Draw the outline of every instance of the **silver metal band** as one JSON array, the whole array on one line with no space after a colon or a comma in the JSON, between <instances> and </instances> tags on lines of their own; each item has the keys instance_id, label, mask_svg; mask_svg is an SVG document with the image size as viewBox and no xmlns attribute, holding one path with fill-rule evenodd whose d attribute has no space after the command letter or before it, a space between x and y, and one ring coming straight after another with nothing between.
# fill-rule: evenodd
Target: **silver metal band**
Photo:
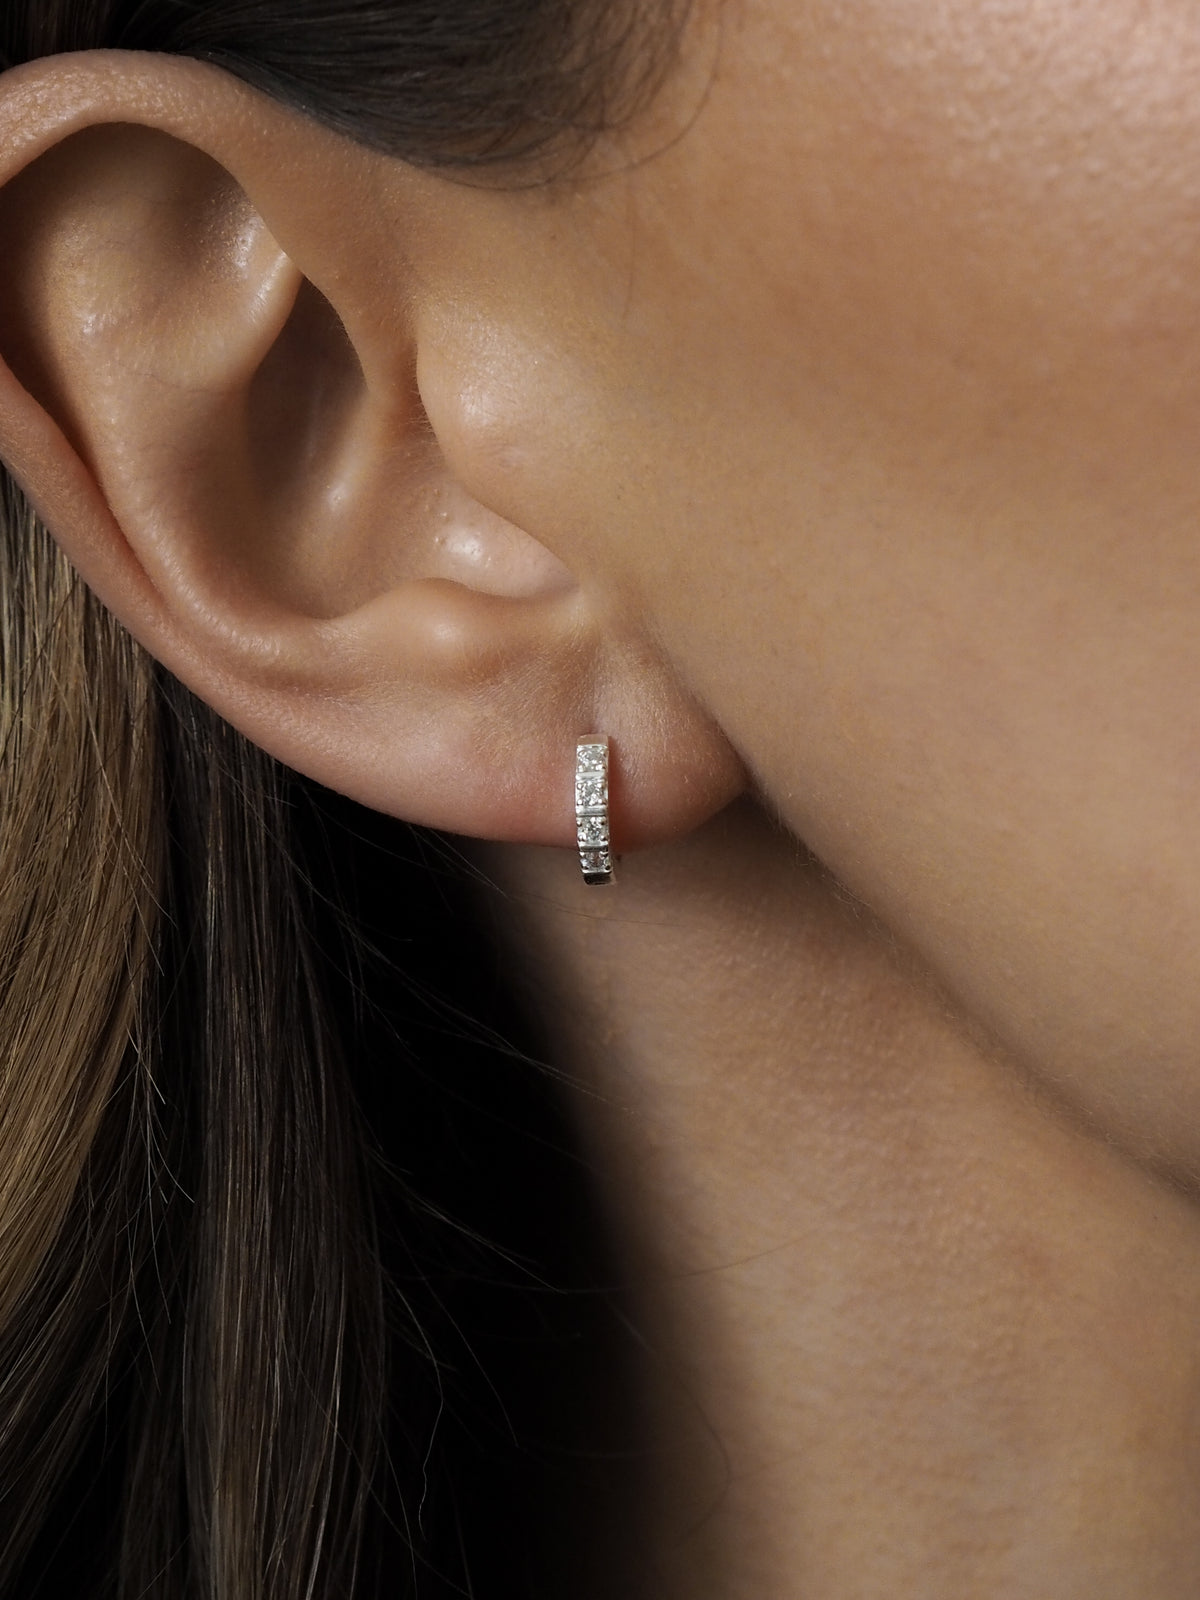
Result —
<instances>
[{"instance_id":1,"label":"silver metal band","mask_svg":"<svg viewBox=\"0 0 1200 1600\"><path fill-rule=\"evenodd\" d=\"M609 741L607 736L590 735L577 741L575 777L575 808L580 865L585 882L591 885L609 884L615 881L610 832L609 807Z\"/></svg>"}]
</instances>

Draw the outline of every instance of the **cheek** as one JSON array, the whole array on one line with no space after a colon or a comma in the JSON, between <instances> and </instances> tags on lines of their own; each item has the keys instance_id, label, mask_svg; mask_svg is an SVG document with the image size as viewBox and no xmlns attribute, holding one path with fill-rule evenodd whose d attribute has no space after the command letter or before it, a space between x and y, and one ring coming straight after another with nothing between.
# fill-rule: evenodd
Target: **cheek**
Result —
<instances>
[{"instance_id":1,"label":"cheek","mask_svg":"<svg viewBox=\"0 0 1200 1600\"><path fill-rule=\"evenodd\" d=\"M981 381L971 410L1012 431L1028 416L1030 443L1049 407L1061 407L1043 447L1066 435L1082 443L1116 425L1129 454L1129 423L1154 424L1198 398L1193 350L1200 293L1200 13L1185 4L1134 5L1133 0L1092 0L1088 5L942 6L923 34L913 19L890 12L874 87L877 112L863 131L887 200L871 226L882 271L874 280L875 304L932 350L917 369L956 367L969 381L945 384L952 399ZM908 365L920 352L915 338L902 350Z\"/></svg>"},{"instance_id":2,"label":"cheek","mask_svg":"<svg viewBox=\"0 0 1200 1600\"><path fill-rule=\"evenodd\" d=\"M640 187L623 311L629 374L611 419L624 459L655 462L611 528L674 657L740 745L786 819L920 950L971 1016L1117 1136L1192 1170L1200 1163L1200 987L1189 976L1200 966L1200 786L1190 704L1200 677L1200 360L1200 13L1186 3L1070 3L789 5L743 7L703 117Z\"/></svg>"},{"instance_id":3,"label":"cheek","mask_svg":"<svg viewBox=\"0 0 1200 1600\"><path fill-rule=\"evenodd\" d=\"M762 22L741 53L730 47L722 86L739 111L727 119L681 234L693 239L707 223L707 281L737 286L737 346L754 351L758 382L806 418L816 396L853 402L862 414L903 431L910 447L931 433L943 454L949 441L1018 432L1049 451L1062 439L1127 438L1131 418L1149 437L1200 399L1200 364L1193 359L1200 306L1200 12L1186 0L1053 0L981 6L974 0L878 0L857 6L767 4L752 9Z\"/></svg>"}]
</instances>

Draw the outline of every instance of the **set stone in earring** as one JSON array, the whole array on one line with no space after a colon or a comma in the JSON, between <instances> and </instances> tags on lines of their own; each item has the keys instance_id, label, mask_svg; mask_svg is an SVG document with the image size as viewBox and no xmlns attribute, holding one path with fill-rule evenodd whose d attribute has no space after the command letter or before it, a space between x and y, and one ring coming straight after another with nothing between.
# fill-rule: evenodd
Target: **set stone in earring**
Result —
<instances>
[{"instance_id":1,"label":"set stone in earring","mask_svg":"<svg viewBox=\"0 0 1200 1600\"><path fill-rule=\"evenodd\" d=\"M585 883L591 885L612 884L615 880L609 820L609 741L607 736L590 735L577 741L575 776L575 809L580 863Z\"/></svg>"}]
</instances>

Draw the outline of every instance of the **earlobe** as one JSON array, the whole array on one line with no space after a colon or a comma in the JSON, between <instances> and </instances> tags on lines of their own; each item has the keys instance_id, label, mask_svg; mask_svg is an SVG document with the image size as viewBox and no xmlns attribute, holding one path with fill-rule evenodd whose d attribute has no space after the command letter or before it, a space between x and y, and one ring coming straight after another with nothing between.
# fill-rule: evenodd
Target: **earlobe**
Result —
<instances>
[{"instance_id":1,"label":"earlobe","mask_svg":"<svg viewBox=\"0 0 1200 1600\"><path fill-rule=\"evenodd\" d=\"M569 845L574 838L571 780L576 736L598 726L613 736L622 775L615 841L623 849L693 824L728 799L742 781L738 763L628 620L603 611L560 556L463 488L422 402L417 372L446 389L437 349L416 349L411 282L399 247L389 257L359 193L380 184L380 161L195 63L103 57L82 93L87 64L45 62L40 141L29 136L27 75L0 110L17 119L38 160L11 175L0 200L0 220L11 245L0 271L0 351L10 366L0 385L0 431L7 456L82 573L146 646L220 712L278 757L365 802L413 821L487 837ZM429 192L396 163L389 180ZM80 102L89 102L95 125L80 127Z\"/></svg>"}]
</instances>

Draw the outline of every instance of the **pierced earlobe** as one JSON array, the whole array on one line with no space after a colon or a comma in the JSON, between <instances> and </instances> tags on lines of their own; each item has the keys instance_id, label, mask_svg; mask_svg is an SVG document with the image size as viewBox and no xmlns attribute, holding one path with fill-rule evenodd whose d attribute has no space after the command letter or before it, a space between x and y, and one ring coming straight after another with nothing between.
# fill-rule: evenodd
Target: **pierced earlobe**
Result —
<instances>
[{"instance_id":1,"label":"pierced earlobe","mask_svg":"<svg viewBox=\"0 0 1200 1600\"><path fill-rule=\"evenodd\" d=\"M584 882L590 885L612 884L615 880L610 831L609 804L609 773L610 745L607 736L590 735L577 741L575 776L575 806L577 839Z\"/></svg>"}]
</instances>

